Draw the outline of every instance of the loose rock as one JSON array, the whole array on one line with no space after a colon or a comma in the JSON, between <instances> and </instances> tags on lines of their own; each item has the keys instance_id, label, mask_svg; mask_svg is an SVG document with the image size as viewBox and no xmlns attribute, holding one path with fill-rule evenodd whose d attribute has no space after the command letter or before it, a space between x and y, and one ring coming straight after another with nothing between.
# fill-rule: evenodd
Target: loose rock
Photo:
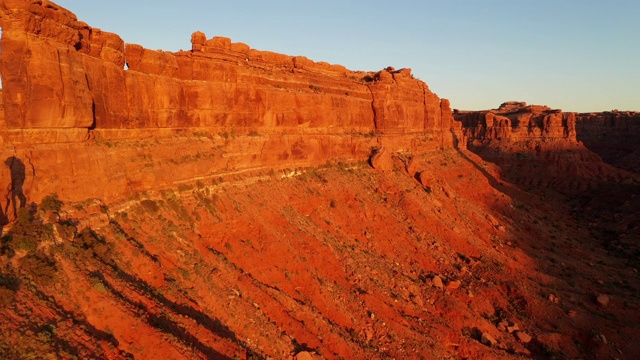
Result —
<instances>
[{"instance_id":1,"label":"loose rock","mask_svg":"<svg viewBox=\"0 0 640 360\"><path fill-rule=\"evenodd\" d=\"M447 288L450 289L458 289L460 287L461 283L460 281L451 281L447 284Z\"/></svg>"},{"instance_id":2,"label":"loose rock","mask_svg":"<svg viewBox=\"0 0 640 360\"><path fill-rule=\"evenodd\" d=\"M302 351L295 355L295 360L313 360L313 356L308 352L306 351Z\"/></svg>"},{"instance_id":3,"label":"loose rock","mask_svg":"<svg viewBox=\"0 0 640 360\"><path fill-rule=\"evenodd\" d=\"M481 339L481 343L482 343L488 346L494 346L498 343L497 342L489 333L483 331Z\"/></svg>"},{"instance_id":4,"label":"loose rock","mask_svg":"<svg viewBox=\"0 0 640 360\"><path fill-rule=\"evenodd\" d=\"M390 171L394 169L394 164L390 152L383 147L373 151L370 157L370 162L372 167L377 170L386 171Z\"/></svg>"},{"instance_id":5,"label":"loose rock","mask_svg":"<svg viewBox=\"0 0 640 360\"><path fill-rule=\"evenodd\" d=\"M517 337L519 341L525 344L529 343L532 339L532 337L526 333L521 331L517 331L516 333L516 337Z\"/></svg>"},{"instance_id":6,"label":"loose rock","mask_svg":"<svg viewBox=\"0 0 640 360\"><path fill-rule=\"evenodd\" d=\"M445 286L444 285L441 278L439 276L435 276L432 281L433 286L434 286L441 289Z\"/></svg>"},{"instance_id":7,"label":"loose rock","mask_svg":"<svg viewBox=\"0 0 640 360\"><path fill-rule=\"evenodd\" d=\"M507 321L504 320L500 322L497 327L500 331L506 331L508 326L508 325Z\"/></svg>"},{"instance_id":8,"label":"loose rock","mask_svg":"<svg viewBox=\"0 0 640 360\"><path fill-rule=\"evenodd\" d=\"M599 305L603 307L606 307L609 303L610 300L608 296L603 294L599 294L598 296L597 294L596 300Z\"/></svg>"}]
</instances>

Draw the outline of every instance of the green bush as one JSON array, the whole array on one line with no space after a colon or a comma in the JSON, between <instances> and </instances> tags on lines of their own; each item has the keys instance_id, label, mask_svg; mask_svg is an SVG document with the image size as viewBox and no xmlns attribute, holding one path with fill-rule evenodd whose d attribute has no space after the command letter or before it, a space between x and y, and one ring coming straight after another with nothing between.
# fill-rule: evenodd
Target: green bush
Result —
<instances>
[{"instance_id":1,"label":"green bush","mask_svg":"<svg viewBox=\"0 0 640 360\"><path fill-rule=\"evenodd\" d=\"M8 241L6 241L10 247L16 250L25 250L31 252L35 251L41 242L52 240L54 236L52 224L44 224L25 208L21 208L18 212L17 221L11 229L8 235Z\"/></svg>"},{"instance_id":2,"label":"green bush","mask_svg":"<svg viewBox=\"0 0 640 360\"><path fill-rule=\"evenodd\" d=\"M158 212L159 208L158 204L155 201L146 199L141 201L141 205L149 212L154 213Z\"/></svg>"},{"instance_id":3,"label":"green bush","mask_svg":"<svg viewBox=\"0 0 640 360\"><path fill-rule=\"evenodd\" d=\"M41 202L40 207L43 210L48 211L59 212L63 206L63 202L58 199L58 194L54 193L44 197Z\"/></svg>"},{"instance_id":4,"label":"green bush","mask_svg":"<svg viewBox=\"0 0 640 360\"><path fill-rule=\"evenodd\" d=\"M40 251L28 255L20 260L20 272L24 275L41 284L49 284L55 281L58 268L55 259L51 256Z\"/></svg>"}]
</instances>

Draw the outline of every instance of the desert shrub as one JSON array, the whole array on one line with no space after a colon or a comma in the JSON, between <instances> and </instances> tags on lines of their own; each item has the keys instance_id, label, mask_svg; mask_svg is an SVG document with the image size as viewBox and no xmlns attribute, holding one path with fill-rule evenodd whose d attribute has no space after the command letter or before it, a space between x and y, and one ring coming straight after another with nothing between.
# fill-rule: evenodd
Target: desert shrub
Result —
<instances>
[{"instance_id":1,"label":"desert shrub","mask_svg":"<svg viewBox=\"0 0 640 360\"><path fill-rule=\"evenodd\" d=\"M74 246L84 250L84 256L87 257L99 258L107 262L112 261L112 251L113 253L112 245L106 242L104 238L101 237L92 230L86 227L82 232L80 232L74 241Z\"/></svg>"},{"instance_id":2,"label":"desert shrub","mask_svg":"<svg viewBox=\"0 0 640 360\"><path fill-rule=\"evenodd\" d=\"M21 208L18 212L18 216L16 222L8 234L8 243L11 248L18 250L35 251L41 242L51 240L53 239L53 228L51 224L43 224L38 218L34 217L34 214L26 208Z\"/></svg>"},{"instance_id":3,"label":"desert shrub","mask_svg":"<svg viewBox=\"0 0 640 360\"><path fill-rule=\"evenodd\" d=\"M4 235L0 240L0 255L4 256L5 254L8 258L12 258L15 254L15 250L11 244L11 240L12 240L10 235Z\"/></svg>"},{"instance_id":4,"label":"desert shrub","mask_svg":"<svg viewBox=\"0 0 640 360\"><path fill-rule=\"evenodd\" d=\"M59 212L63 206L63 202L58 199L58 194L54 193L44 197L41 202L40 207L43 210L48 211Z\"/></svg>"},{"instance_id":5,"label":"desert shrub","mask_svg":"<svg viewBox=\"0 0 640 360\"><path fill-rule=\"evenodd\" d=\"M20 272L25 276L30 278L34 281L41 284L48 284L53 282L56 278L56 274L58 269L55 260L52 256L48 255L41 251L27 255L20 260Z\"/></svg>"},{"instance_id":6,"label":"desert shrub","mask_svg":"<svg viewBox=\"0 0 640 360\"><path fill-rule=\"evenodd\" d=\"M74 238L77 231L77 228L72 222L68 221L66 222L61 222L56 225L55 225L59 234L62 239L72 239Z\"/></svg>"},{"instance_id":7,"label":"desert shrub","mask_svg":"<svg viewBox=\"0 0 640 360\"><path fill-rule=\"evenodd\" d=\"M152 213L156 213L159 209L159 207L155 201L146 199L141 201L141 205L143 206L145 210Z\"/></svg>"},{"instance_id":8,"label":"desert shrub","mask_svg":"<svg viewBox=\"0 0 640 360\"><path fill-rule=\"evenodd\" d=\"M20 280L13 273L13 271L4 271L0 273L0 287L3 288L10 290L14 292L18 291L18 290L20 286Z\"/></svg>"}]
</instances>

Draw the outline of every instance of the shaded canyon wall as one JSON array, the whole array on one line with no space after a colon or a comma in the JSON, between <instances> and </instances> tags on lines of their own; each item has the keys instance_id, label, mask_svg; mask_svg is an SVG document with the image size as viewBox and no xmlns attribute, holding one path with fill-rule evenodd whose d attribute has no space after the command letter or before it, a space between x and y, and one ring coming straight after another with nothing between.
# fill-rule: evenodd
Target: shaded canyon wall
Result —
<instances>
[{"instance_id":1,"label":"shaded canyon wall","mask_svg":"<svg viewBox=\"0 0 640 360\"><path fill-rule=\"evenodd\" d=\"M627 111L614 111L609 112L595 113L581 113L577 114L577 138L590 150L598 154L606 162L617 167L637 173L640 173L640 113Z\"/></svg>"}]
</instances>

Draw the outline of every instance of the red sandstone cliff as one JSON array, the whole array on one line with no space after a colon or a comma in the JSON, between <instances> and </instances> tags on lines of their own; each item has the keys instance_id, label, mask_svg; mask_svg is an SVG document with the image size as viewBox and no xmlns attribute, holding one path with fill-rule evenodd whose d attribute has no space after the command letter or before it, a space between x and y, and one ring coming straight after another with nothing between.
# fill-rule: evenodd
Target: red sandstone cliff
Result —
<instances>
[{"instance_id":1,"label":"red sandstone cliff","mask_svg":"<svg viewBox=\"0 0 640 360\"><path fill-rule=\"evenodd\" d=\"M390 68L374 74L350 71L341 66L314 62L301 56L291 56L255 50L242 43L232 43L229 38L217 37L209 39L201 32L193 33L191 50L174 53L145 49L139 45L127 44L117 35L92 28L79 20L71 13L50 2L2 1L1 25L3 30L1 62L6 106L6 129L44 128L81 128L114 129L204 127L235 127L245 129L259 128L272 133L275 129L305 127L364 132L372 130L382 133L441 131L449 132L451 122L448 114L442 115L440 100L424 83L412 77L409 68L396 71ZM368 83L361 80L366 76L374 80Z\"/></svg>"},{"instance_id":2,"label":"red sandstone cliff","mask_svg":"<svg viewBox=\"0 0 640 360\"><path fill-rule=\"evenodd\" d=\"M95 197L110 201L144 190L174 186L190 179L208 179L219 173L264 170L319 164L334 159L365 160L372 147L384 146L391 151L433 148L451 145L458 125L454 123L449 102L432 93L425 83L412 77L410 70L388 68L375 73L348 70L342 66L312 61L302 56L292 56L257 50L223 37L209 38L199 31L193 34L189 51L169 52L149 50L134 44L126 44L118 35L90 27L70 12L49 1L0 0L0 25L2 32L0 63L3 85L4 117L0 115L0 139L2 160L14 156L25 164L24 191L29 200L37 201L53 191L72 201ZM11 169L4 167L0 172L0 187L7 188Z\"/></svg>"}]
</instances>

